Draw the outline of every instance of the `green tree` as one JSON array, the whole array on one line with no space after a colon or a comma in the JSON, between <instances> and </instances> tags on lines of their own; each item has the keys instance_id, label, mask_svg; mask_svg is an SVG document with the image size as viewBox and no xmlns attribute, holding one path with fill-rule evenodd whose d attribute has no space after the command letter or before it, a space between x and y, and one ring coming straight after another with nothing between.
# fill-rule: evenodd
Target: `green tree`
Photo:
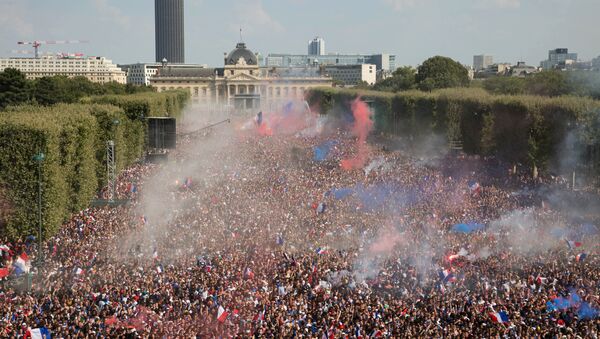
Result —
<instances>
[{"instance_id":1,"label":"green tree","mask_svg":"<svg viewBox=\"0 0 600 339\"><path fill-rule=\"evenodd\" d=\"M34 83L33 97L38 104L45 105L52 105L58 103L70 103L75 102L77 98L77 94L72 92L69 83L71 80L63 76L53 76L51 77L44 77L37 79Z\"/></svg>"},{"instance_id":2,"label":"green tree","mask_svg":"<svg viewBox=\"0 0 600 339\"><path fill-rule=\"evenodd\" d=\"M360 81L353 87L356 89L371 89L371 85L370 85L365 81Z\"/></svg>"},{"instance_id":3,"label":"green tree","mask_svg":"<svg viewBox=\"0 0 600 339\"><path fill-rule=\"evenodd\" d=\"M600 99L600 71L589 71L577 70L575 71L571 71L566 73L566 77L567 85L569 89L569 94L572 94L582 96L587 96L591 97L595 99Z\"/></svg>"},{"instance_id":4,"label":"green tree","mask_svg":"<svg viewBox=\"0 0 600 339\"><path fill-rule=\"evenodd\" d=\"M0 73L0 110L9 105L17 105L28 101L30 96L30 85L24 74L16 69L8 68L1 72Z\"/></svg>"},{"instance_id":5,"label":"green tree","mask_svg":"<svg viewBox=\"0 0 600 339\"><path fill-rule=\"evenodd\" d=\"M107 90L100 84L92 82L88 78L81 76L72 78L66 79L66 83L69 91L71 91L76 98L78 99L85 96L106 94Z\"/></svg>"},{"instance_id":6,"label":"green tree","mask_svg":"<svg viewBox=\"0 0 600 339\"><path fill-rule=\"evenodd\" d=\"M489 78L483 81L483 88L489 92L493 94L497 94L516 95L524 94L526 85L526 81L524 78L499 76L495 77Z\"/></svg>"},{"instance_id":7,"label":"green tree","mask_svg":"<svg viewBox=\"0 0 600 339\"><path fill-rule=\"evenodd\" d=\"M557 96L564 95L569 93L569 87L565 76L562 71L552 70L548 71L544 71L535 74L531 77L527 79L527 92L534 95L553 96Z\"/></svg>"},{"instance_id":8,"label":"green tree","mask_svg":"<svg viewBox=\"0 0 600 339\"><path fill-rule=\"evenodd\" d=\"M375 84L374 87L375 90L395 92L403 90L407 90L414 89L416 85L415 80L416 71L413 67L409 66L405 66L397 69L392 73L392 76L385 79Z\"/></svg>"},{"instance_id":9,"label":"green tree","mask_svg":"<svg viewBox=\"0 0 600 339\"><path fill-rule=\"evenodd\" d=\"M110 81L112 82L104 83L103 87L109 95L110 94L127 94L126 91L126 85L121 84L115 81Z\"/></svg>"},{"instance_id":10,"label":"green tree","mask_svg":"<svg viewBox=\"0 0 600 339\"><path fill-rule=\"evenodd\" d=\"M418 89L429 91L436 89L454 87L467 87L469 84L468 70L459 63L447 57L439 56L435 56L424 61L417 69L417 73L415 77Z\"/></svg>"}]
</instances>

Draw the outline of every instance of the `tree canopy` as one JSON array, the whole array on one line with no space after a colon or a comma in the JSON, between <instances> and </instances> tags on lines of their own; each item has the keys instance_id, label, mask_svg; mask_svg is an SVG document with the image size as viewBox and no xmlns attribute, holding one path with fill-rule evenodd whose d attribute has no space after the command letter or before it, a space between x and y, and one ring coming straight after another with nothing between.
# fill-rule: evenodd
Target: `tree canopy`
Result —
<instances>
[{"instance_id":1,"label":"tree canopy","mask_svg":"<svg viewBox=\"0 0 600 339\"><path fill-rule=\"evenodd\" d=\"M0 110L9 105L17 105L28 101L30 94L30 87L28 81L23 73L16 69L9 68L0 73Z\"/></svg>"},{"instance_id":2,"label":"tree canopy","mask_svg":"<svg viewBox=\"0 0 600 339\"><path fill-rule=\"evenodd\" d=\"M417 73L415 77L418 89L429 91L436 89L455 87L468 87L470 82L467 69L459 63L450 58L441 56L435 56L424 61L417 69Z\"/></svg>"},{"instance_id":3,"label":"tree canopy","mask_svg":"<svg viewBox=\"0 0 600 339\"><path fill-rule=\"evenodd\" d=\"M515 95L524 94L556 97L554 96L568 95L585 96L600 99L600 72L596 71L572 71L546 70L532 75L525 78L509 77L500 76L489 78L483 81L483 88L493 94L502 94Z\"/></svg>"},{"instance_id":4,"label":"tree canopy","mask_svg":"<svg viewBox=\"0 0 600 339\"><path fill-rule=\"evenodd\" d=\"M373 87L373 89L377 90L395 92L403 90L407 90L414 89L416 85L415 80L416 71L413 67L409 66L403 66L405 67L400 67L393 72L391 77L389 77L377 83Z\"/></svg>"}]
</instances>

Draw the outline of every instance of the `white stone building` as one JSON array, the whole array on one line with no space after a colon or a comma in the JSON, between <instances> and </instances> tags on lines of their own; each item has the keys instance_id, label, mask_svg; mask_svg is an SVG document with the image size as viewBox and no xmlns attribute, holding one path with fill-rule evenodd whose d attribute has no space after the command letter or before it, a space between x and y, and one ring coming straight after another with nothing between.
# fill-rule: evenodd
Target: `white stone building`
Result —
<instances>
[{"instance_id":1,"label":"white stone building","mask_svg":"<svg viewBox=\"0 0 600 339\"><path fill-rule=\"evenodd\" d=\"M329 76L334 80L341 81L346 86L354 86L363 81L372 86L376 81L376 66L373 64L358 64L356 65L328 65L324 66L325 74Z\"/></svg>"},{"instance_id":2,"label":"white stone building","mask_svg":"<svg viewBox=\"0 0 600 339\"><path fill-rule=\"evenodd\" d=\"M83 76L93 82L102 83L107 83L113 81L124 84L126 83L126 74L110 60L103 57L65 57L45 56L38 58L4 58L0 59L0 71L9 68L14 68L19 70L25 74L27 78L32 79L48 76L58 76L56 75L71 77Z\"/></svg>"},{"instance_id":3,"label":"white stone building","mask_svg":"<svg viewBox=\"0 0 600 339\"><path fill-rule=\"evenodd\" d=\"M150 78L156 74L158 69L161 65L160 63L138 63L134 64L118 65L126 74L126 81L128 84L141 85L150 85Z\"/></svg>"},{"instance_id":4,"label":"white stone building","mask_svg":"<svg viewBox=\"0 0 600 339\"><path fill-rule=\"evenodd\" d=\"M130 64L118 65L122 70L126 72L126 80L128 84L141 85L150 85L150 78L155 75L156 75L158 70L162 65L161 63L136 63L134 64ZM205 68L206 66L204 63L203 65L197 64L176 64L176 67L181 68Z\"/></svg>"},{"instance_id":5,"label":"white stone building","mask_svg":"<svg viewBox=\"0 0 600 339\"><path fill-rule=\"evenodd\" d=\"M185 89L189 91L195 103L209 105L222 105L241 110L252 110L279 104L294 99L302 99L306 90L313 87L325 86L332 87L332 78L320 75L313 69L307 69L293 73L290 69L263 68L259 67L257 55L247 49L244 43L238 43L235 49L224 56L224 68L188 67L181 67L181 65L166 65L159 68L157 74L150 78L150 82L159 92L174 89Z\"/></svg>"}]
</instances>

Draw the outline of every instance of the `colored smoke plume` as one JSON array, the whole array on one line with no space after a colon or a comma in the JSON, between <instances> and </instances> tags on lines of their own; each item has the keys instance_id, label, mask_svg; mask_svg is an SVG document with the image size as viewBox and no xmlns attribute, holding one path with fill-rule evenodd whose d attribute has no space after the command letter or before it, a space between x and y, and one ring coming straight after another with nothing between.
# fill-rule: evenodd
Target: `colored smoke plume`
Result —
<instances>
[{"instance_id":1,"label":"colored smoke plume","mask_svg":"<svg viewBox=\"0 0 600 339\"><path fill-rule=\"evenodd\" d=\"M371 119L372 113L369 109L366 103L359 98L356 98L352 104L352 110L354 118L354 124L352 128L353 134L358 137L357 144L358 151L354 158L341 160L341 167L346 170L356 169L364 167L368 156L368 149L366 145L366 139L373 127L373 122Z\"/></svg>"},{"instance_id":2,"label":"colored smoke plume","mask_svg":"<svg viewBox=\"0 0 600 339\"><path fill-rule=\"evenodd\" d=\"M260 136L271 136L273 135L273 131L267 122L263 122L258 126L257 130Z\"/></svg>"}]
</instances>

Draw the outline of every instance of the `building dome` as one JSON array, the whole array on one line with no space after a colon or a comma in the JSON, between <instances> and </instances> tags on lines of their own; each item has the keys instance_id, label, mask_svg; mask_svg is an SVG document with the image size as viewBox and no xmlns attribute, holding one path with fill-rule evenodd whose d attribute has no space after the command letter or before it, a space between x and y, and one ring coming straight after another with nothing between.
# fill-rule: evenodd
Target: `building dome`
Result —
<instances>
[{"instance_id":1,"label":"building dome","mask_svg":"<svg viewBox=\"0 0 600 339\"><path fill-rule=\"evenodd\" d=\"M230 52L227 56L225 60L225 65L237 65L242 57L246 65L256 65L258 64L256 55L250 50L246 48L246 44L241 42L237 44L235 49Z\"/></svg>"}]
</instances>

